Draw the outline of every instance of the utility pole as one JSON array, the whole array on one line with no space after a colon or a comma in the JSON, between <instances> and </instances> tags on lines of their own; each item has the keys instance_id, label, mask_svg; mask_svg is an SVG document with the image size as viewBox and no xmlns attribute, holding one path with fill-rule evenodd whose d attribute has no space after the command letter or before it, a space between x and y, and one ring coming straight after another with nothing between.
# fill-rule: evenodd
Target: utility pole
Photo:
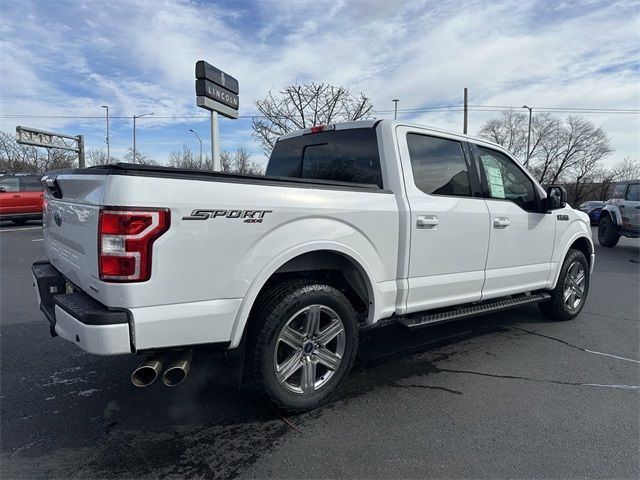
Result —
<instances>
[{"instance_id":1,"label":"utility pole","mask_svg":"<svg viewBox=\"0 0 640 480\"><path fill-rule=\"evenodd\" d=\"M398 105L399 99L394 99L392 100L394 103L394 120L397 119L397 115Z\"/></svg>"},{"instance_id":2,"label":"utility pole","mask_svg":"<svg viewBox=\"0 0 640 480\"><path fill-rule=\"evenodd\" d=\"M463 134L467 134L468 118L468 90L465 86L464 91L464 111L463 130Z\"/></svg>"},{"instance_id":3,"label":"utility pole","mask_svg":"<svg viewBox=\"0 0 640 480\"><path fill-rule=\"evenodd\" d=\"M202 166L203 154L203 150L202 141L198 134L193 129L189 129L190 132L194 133L194 134L197 138L199 142L200 150L200 163Z\"/></svg>"},{"instance_id":4,"label":"utility pole","mask_svg":"<svg viewBox=\"0 0 640 480\"><path fill-rule=\"evenodd\" d=\"M530 140L531 134L532 112L532 107L526 106L528 105L523 105L522 108L525 108L529 110L528 134L527 141L527 146L526 159L524 165L526 167L528 167L529 160L530 158Z\"/></svg>"},{"instance_id":5,"label":"utility pole","mask_svg":"<svg viewBox=\"0 0 640 480\"><path fill-rule=\"evenodd\" d=\"M136 161L136 119L139 118L147 116L153 115L153 112L150 112L139 115L133 115L133 162L135 165Z\"/></svg>"},{"instance_id":6,"label":"utility pole","mask_svg":"<svg viewBox=\"0 0 640 480\"><path fill-rule=\"evenodd\" d=\"M106 105L102 105L101 107L106 109L106 134L107 156L107 163L111 162L110 161L110 143L109 122L109 107Z\"/></svg>"},{"instance_id":7,"label":"utility pole","mask_svg":"<svg viewBox=\"0 0 640 480\"><path fill-rule=\"evenodd\" d=\"M212 167L213 171L221 171L220 158L219 135L218 122L218 112L211 110L211 139L212 161Z\"/></svg>"}]
</instances>

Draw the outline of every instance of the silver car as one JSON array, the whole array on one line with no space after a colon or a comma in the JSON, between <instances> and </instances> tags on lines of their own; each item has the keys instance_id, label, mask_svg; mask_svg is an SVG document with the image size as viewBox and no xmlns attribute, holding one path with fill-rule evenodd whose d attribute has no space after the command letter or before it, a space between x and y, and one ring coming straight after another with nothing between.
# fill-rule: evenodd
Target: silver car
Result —
<instances>
[{"instance_id":1,"label":"silver car","mask_svg":"<svg viewBox=\"0 0 640 480\"><path fill-rule=\"evenodd\" d=\"M612 198L607 201L601 211L598 232L598 240L601 245L607 247L612 247L617 244L621 236L632 238L638 238L640 235L640 179L617 183L613 190Z\"/></svg>"}]
</instances>

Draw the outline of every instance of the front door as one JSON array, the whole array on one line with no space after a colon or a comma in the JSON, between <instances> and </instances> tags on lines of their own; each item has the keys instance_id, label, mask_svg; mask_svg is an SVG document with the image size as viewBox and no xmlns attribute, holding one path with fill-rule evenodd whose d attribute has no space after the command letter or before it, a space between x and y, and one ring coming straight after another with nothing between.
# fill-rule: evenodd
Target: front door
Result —
<instances>
[{"instance_id":1,"label":"front door","mask_svg":"<svg viewBox=\"0 0 640 480\"><path fill-rule=\"evenodd\" d=\"M499 151L475 145L473 150L479 160L479 167L485 191L487 205L490 215L490 241L486 269L486 278L482 296L483 300L546 287L551 269L551 262L555 238L557 215L538 212L539 200L541 195L533 181L515 161Z\"/></svg>"},{"instance_id":2,"label":"front door","mask_svg":"<svg viewBox=\"0 0 640 480\"><path fill-rule=\"evenodd\" d=\"M462 141L454 136L437 137L408 127L398 127L398 139L406 190L410 208L410 241L407 313L480 300L490 233L488 207L478 191L479 184Z\"/></svg>"}]
</instances>

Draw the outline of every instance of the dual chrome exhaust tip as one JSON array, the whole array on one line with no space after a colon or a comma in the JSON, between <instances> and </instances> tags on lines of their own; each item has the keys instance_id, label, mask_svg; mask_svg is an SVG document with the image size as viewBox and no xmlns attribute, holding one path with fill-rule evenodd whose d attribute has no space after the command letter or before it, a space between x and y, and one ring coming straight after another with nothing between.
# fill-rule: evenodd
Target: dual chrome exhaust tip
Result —
<instances>
[{"instance_id":1,"label":"dual chrome exhaust tip","mask_svg":"<svg viewBox=\"0 0 640 480\"><path fill-rule=\"evenodd\" d=\"M154 383L158 377L162 374L162 382L168 387L174 387L179 385L185 381L189 372L192 358L192 351L179 352L171 361L163 371L165 360L163 356L154 356L149 358L134 370L131 376L131 381L135 387L147 387Z\"/></svg>"}]
</instances>

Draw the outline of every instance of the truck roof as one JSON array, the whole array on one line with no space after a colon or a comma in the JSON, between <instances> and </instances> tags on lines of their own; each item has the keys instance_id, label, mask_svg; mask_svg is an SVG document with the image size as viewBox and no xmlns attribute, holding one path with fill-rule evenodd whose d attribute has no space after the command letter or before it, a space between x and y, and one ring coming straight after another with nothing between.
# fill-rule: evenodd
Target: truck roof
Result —
<instances>
[{"instance_id":1,"label":"truck roof","mask_svg":"<svg viewBox=\"0 0 640 480\"><path fill-rule=\"evenodd\" d=\"M505 151L504 147L487 139L472 136L450 131L445 129L423 125L418 123L387 119L369 119L347 122L333 123L334 130L341 130L361 128L373 128L383 122L387 127L392 129L397 126L415 127L432 132L436 134L445 134L449 136L453 136L466 141L471 141L475 143L481 143L490 145ZM305 129L293 131L285 134L279 137L278 141L311 133L312 126Z\"/></svg>"}]
</instances>

